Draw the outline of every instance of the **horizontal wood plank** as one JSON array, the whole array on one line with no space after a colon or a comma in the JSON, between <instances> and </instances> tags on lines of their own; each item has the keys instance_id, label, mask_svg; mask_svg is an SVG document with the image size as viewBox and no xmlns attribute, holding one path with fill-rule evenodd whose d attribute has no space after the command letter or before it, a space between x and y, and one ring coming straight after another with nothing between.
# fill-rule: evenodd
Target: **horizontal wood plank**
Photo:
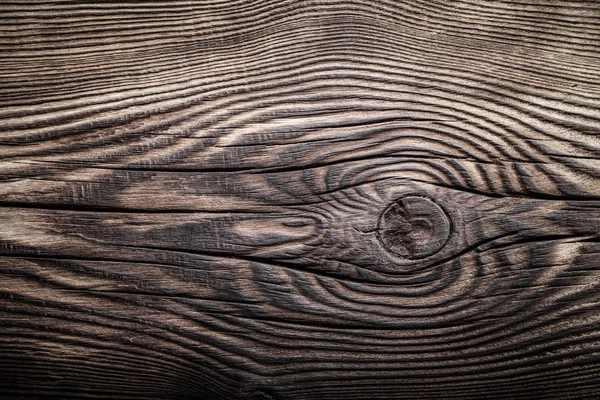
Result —
<instances>
[{"instance_id":1,"label":"horizontal wood plank","mask_svg":"<svg viewBox=\"0 0 600 400\"><path fill-rule=\"evenodd\" d=\"M245 399L596 399L600 393L600 3L570 1L270 0L115 2L17 0L0 3L0 398Z\"/></svg>"}]
</instances>

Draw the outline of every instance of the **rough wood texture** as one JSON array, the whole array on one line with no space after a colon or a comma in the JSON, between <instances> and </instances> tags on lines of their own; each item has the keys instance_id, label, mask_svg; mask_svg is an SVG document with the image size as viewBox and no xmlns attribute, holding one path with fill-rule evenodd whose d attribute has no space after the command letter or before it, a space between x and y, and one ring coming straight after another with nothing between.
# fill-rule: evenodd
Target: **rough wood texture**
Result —
<instances>
[{"instance_id":1,"label":"rough wood texture","mask_svg":"<svg viewBox=\"0 0 600 400\"><path fill-rule=\"evenodd\" d=\"M0 397L7 399L55 398L200 399L597 399L600 389L600 3L579 1L283 0L108 2L15 0L0 4Z\"/></svg>"}]
</instances>

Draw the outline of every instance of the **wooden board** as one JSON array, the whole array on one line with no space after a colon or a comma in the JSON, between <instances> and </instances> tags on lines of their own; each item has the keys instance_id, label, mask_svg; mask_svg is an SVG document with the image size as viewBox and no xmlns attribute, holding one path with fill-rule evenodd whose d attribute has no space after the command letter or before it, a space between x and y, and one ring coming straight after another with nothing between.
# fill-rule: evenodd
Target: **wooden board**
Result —
<instances>
[{"instance_id":1,"label":"wooden board","mask_svg":"<svg viewBox=\"0 0 600 400\"><path fill-rule=\"evenodd\" d=\"M0 4L0 397L4 399L122 398L126 399L600 399L600 5L599 1L263 0L117 2L9 0Z\"/></svg>"}]
</instances>

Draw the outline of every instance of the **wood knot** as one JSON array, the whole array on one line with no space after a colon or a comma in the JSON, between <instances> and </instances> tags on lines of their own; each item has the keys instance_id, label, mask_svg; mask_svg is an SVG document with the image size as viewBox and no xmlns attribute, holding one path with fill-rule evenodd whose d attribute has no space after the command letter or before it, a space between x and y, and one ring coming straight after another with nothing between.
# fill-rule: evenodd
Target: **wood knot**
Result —
<instances>
[{"instance_id":1,"label":"wood knot","mask_svg":"<svg viewBox=\"0 0 600 400\"><path fill-rule=\"evenodd\" d=\"M428 198L414 195L398 199L387 207L381 215L378 224L378 237L387 249L395 254L408 259L418 259L427 257L439 251L449 239L451 226L448 216L441 207Z\"/></svg>"}]
</instances>

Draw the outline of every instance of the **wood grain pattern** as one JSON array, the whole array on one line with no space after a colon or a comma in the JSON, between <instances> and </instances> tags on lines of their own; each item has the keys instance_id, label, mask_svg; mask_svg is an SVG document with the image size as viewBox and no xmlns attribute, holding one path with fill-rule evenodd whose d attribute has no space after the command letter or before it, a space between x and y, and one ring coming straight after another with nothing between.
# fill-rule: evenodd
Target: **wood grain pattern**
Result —
<instances>
[{"instance_id":1,"label":"wood grain pattern","mask_svg":"<svg viewBox=\"0 0 600 400\"><path fill-rule=\"evenodd\" d=\"M78 398L167 399L597 399L600 394L600 3L591 1L264 0L117 2L17 0L0 3L0 397L8 399Z\"/></svg>"}]
</instances>

